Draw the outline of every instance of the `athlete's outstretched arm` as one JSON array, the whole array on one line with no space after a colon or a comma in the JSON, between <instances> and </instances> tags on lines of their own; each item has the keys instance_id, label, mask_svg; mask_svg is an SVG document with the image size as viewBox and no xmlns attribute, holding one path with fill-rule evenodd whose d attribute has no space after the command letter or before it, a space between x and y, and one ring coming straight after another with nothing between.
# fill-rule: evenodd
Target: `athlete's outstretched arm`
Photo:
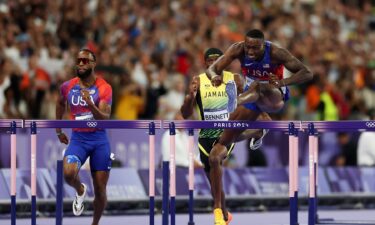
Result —
<instances>
[{"instance_id":1,"label":"athlete's outstretched arm","mask_svg":"<svg viewBox=\"0 0 375 225\"><path fill-rule=\"evenodd\" d=\"M206 71L206 73L210 79L215 81L215 77L220 76L222 75L222 71L229 66L232 62L234 60L239 57L243 49L243 42L237 42L229 47L224 54L215 61ZM218 85L222 82L219 79L219 83L215 82L212 83Z\"/></svg>"},{"instance_id":2,"label":"athlete's outstretched arm","mask_svg":"<svg viewBox=\"0 0 375 225\"><path fill-rule=\"evenodd\" d=\"M305 65L288 51L289 50L272 45L272 52L271 50L272 58L276 61L284 65L286 69L287 69L294 74L290 78L285 78L281 81L277 83L278 87L291 85L296 84L300 84L308 81L312 79L313 77L313 73L308 69L306 65Z\"/></svg>"},{"instance_id":3,"label":"athlete's outstretched arm","mask_svg":"<svg viewBox=\"0 0 375 225\"><path fill-rule=\"evenodd\" d=\"M187 95L185 97L184 102L180 109L182 116L185 119L189 118L193 113L193 109L195 104L196 104L196 95L200 85L200 80L198 76L194 76L189 86L189 91Z\"/></svg>"}]
</instances>

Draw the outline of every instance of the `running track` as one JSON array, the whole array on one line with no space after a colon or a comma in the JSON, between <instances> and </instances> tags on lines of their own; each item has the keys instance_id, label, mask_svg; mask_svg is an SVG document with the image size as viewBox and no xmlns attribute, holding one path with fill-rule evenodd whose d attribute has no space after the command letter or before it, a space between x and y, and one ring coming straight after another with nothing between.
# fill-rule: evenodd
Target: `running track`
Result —
<instances>
[{"instance_id":1,"label":"running track","mask_svg":"<svg viewBox=\"0 0 375 225\"><path fill-rule=\"evenodd\" d=\"M289 224L289 215L287 211L277 212L271 212L268 211L264 212L253 212L235 213L231 225L285 225ZM365 225L373 224L375 225L375 209L367 210L361 209L359 210L338 210L320 211L319 214L320 218L334 218L337 220L350 220L361 221L365 220L367 221L371 220L374 221ZM124 225L128 224L135 225L149 225L149 219L147 215L127 215L125 216L102 216L101 225ZM91 217L86 216L82 217L65 217L63 221L63 225L90 225ZM213 216L210 214L194 214L194 221L196 225L213 225ZM176 214L176 225L187 225L188 219L188 214ZM37 225L54 225L55 222L54 218L37 218ZM303 211L299 213L299 221L301 225L307 224L307 212ZM17 219L17 225L29 225L32 221L29 219ZM0 225L10 225L10 219L0 219ZM155 218L155 225L161 225L161 216L159 213Z\"/></svg>"}]
</instances>

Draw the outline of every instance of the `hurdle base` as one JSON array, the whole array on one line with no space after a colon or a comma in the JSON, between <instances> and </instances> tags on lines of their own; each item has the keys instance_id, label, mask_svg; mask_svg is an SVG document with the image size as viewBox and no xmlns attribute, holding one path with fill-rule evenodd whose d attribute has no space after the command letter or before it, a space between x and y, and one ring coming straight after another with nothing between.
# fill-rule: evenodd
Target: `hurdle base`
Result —
<instances>
[{"instance_id":1,"label":"hurdle base","mask_svg":"<svg viewBox=\"0 0 375 225\"><path fill-rule=\"evenodd\" d=\"M13 195L11 197L11 225L16 225L16 197L17 196Z\"/></svg>"},{"instance_id":2,"label":"hurdle base","mask_svg":"<svg viewBox=\"0 0 375 225\"><path fill-rule=\"evenodd\" d=\"M375 221L363 221L345 220L336 220L332 218L321 218L323 219L319 219L316 224L339 225L337 224L350 225L374 225L375 223Z\"/></svg>"},{"instance_id":3,"label":"hurdle base","mask_svg":"<svg viewBox=\"0 0 375 225\"><path fill-rule=\"evenodd\" d=\"M193 222L188 222L188 225L195 225L195 223Z\"/></svg>"}]
</instances>

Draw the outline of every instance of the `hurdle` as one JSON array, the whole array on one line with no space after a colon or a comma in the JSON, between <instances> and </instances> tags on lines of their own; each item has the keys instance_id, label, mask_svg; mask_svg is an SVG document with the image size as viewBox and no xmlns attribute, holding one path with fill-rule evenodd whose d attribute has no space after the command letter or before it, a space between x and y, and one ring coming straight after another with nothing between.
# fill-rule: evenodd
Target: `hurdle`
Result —
<instances>
[{"instance_id":1,"label":"hurdle","mask_svg":"<svg viewBox=\"0 0 375 225\"><path fill-rule=\"evenodd\" d=\"M175 144L174 138L175 133L175 129L189 129L189 144L188 148L189 154L189 220L188 225L194 225L193 216L193 202L194 180L193 178L195 170L191 169L193 161L192 157L194 145L193 137L194 133L194 129L200 129L204 128L215 129L269 129L269 130L285 132L289 135L289 182L290 212L290 225L298 225L298 154L299 148L298 143L298 134L299 130L302 130L302 121L219 121L201 121L185 120L183 121L163 121L163 128L169 127L170 131L170 167L171 173L169 177L171 196L170 212L171 220L171 225L175 225L175 206L174 201L175 197L175 187L176 183L175 176L175 150L174 152ZM165 194L163 191L163 200ZM167 225L163 221L163 225Z\"/></svg>"},{"instance_id":2,"label":"hurdle","mask_svg":"<svg viewBox=\"0 0 375 225\"><path fill-rule=\"evenodd\" d=\"M129 121L107 120L86 120L82 121L68 120L25 120L24 127L31 128L31 182L32 201L31 216L32 225L36 225L36 153L37 133L37 129L44 128L89 128L112 129L148 129L149 139L150 143L149 144L149 167L150 165L149 174L150 189L149 189L150 225L154 225L155 189L155 157L154 159L155 151L155 129L160 129L162 124L160 122L149 120ZM57 181L57 185L61 185L56 187L57 191L56 200L56 225L61 225L63 217L63 186L63 174L62 161L58 162Z\"/></svg>"},{"instance_id":3,"label":"hurdle","mask_svg":"<svg viewBox=\"0 0 375 225\"><path fill-rule=\"evenodd\" d=\"M10 133L10 144L11 150L10 148L11 156L10 162L11 166L11 189L10 193L11 201L11 225L16 225L16 177L17 171L16 173L17 165L16 159L17 151L17 140L16 138L17 128L23 128L24 125L23 120L15 119L17 120L9 119L3 119L1 120L0 121L0 128L9 128L9 131L6 133Z\"/></svg>"},{"instance_id":4,"label":"hurdle","mask_svg":"<svg viewBox=\"0 0 375 225\"><path fill-rule=\"evenodd\" d=\"M318 199L317 195L318 185L317 179L318 175L318 136L319 132L326 132L328 131L333 132L344 131L348 132L365 131L375 131L375 121L304 121L302 127L308 130L309 138L309 195L308 225L323 224L345 224L347 225L352 224L371 225L375 224L375 221L365 221L335 220L334 218L320 219L318 215Z\"/></svg>"}]
</instances>

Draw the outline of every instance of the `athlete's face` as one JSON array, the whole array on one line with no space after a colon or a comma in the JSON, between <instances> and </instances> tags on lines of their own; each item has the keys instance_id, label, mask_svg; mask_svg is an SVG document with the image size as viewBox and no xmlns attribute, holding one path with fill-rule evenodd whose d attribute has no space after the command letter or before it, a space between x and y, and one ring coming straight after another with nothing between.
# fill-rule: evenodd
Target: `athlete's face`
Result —
<instances>
[{"instance_id":1,"label":"athlete's face","mask_svg":"<svg viewBox=\"0 0 375 225\"><path fill-rule=\"evenodd\" d=\"M90 76L96 64L94 60L92 55L88 52L84 51L80 51L77 58L76 65L76 74L79 78L84 79Z\"/></svg>"},{"instance_id":2,"label":"athlete's face","mask_svg":"<svg viewBox=\"0 0 375 225\"><path fill-rule=\"evenodd\" d=\"M244 48L246 54L250 59L255 60L260 60L264 53L264 40L262 39L247 37L245 37Z\"/></svg>"},{"instance_id":3,"label":"athlete's face","mask_svg":"<svg viewBox=\"0 0 375 225\"><path fill-rule=\"evenodd\" d=\"M214 63L220 56L213 56L206 58L205 61L206 69Z\"/></svg>"}]
</instances>

